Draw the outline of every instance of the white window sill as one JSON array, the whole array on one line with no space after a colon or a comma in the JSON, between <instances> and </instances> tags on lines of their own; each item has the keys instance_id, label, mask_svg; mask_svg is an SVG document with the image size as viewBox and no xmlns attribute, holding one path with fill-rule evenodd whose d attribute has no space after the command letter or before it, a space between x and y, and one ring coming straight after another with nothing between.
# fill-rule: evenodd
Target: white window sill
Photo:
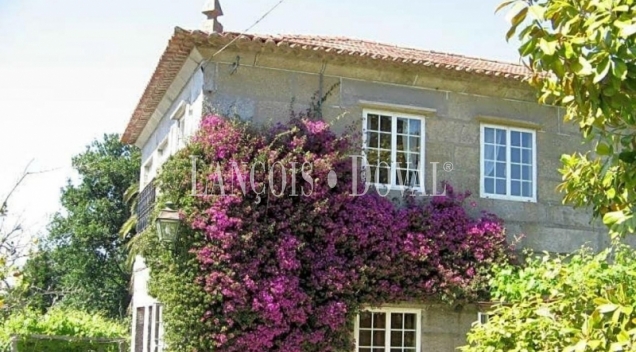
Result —
<instances>
[{"instance_id":1,"label":"white window sill","mask_svg":"<svg viewBox=\"0 0 636 352\"><path fill-rule=\"evenodd\" d=\"M509 201L524 202L535 203L537 202L536 197L528 197L512 196L506 195L490 194L486 194L482 193L480 196L481 198L486 199L505 200Z\"/></svg>"}]
</instances>

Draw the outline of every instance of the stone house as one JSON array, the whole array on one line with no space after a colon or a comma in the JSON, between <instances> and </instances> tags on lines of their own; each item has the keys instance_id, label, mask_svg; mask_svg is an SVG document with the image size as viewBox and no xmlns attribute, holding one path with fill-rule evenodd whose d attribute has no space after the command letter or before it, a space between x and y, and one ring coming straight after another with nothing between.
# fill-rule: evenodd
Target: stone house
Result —
<instances>
[{"instance_id":1,"label":"stone house","mask_svg":"<svg viewBox=\"0 0 636 352\"><path fill-rule=\"evenodd\" d=\"M605 228L589 222L589 215L561 204L561 197L555 189L561 178L557 171L561 154L584 150L577 127L563 123L560 109L537 104L534 91L522 80L528 75L524 67L513 64L345 38L298 35L273 36L247 35L220 31L215 20L210 31L176 29L122 137L125 143L137 145L142 151L141 188L139 231L149 223L148 214L154 199L154 190L151 181L166 158L183 146L196 129L202 116L210 112L260 123L288 117L292 97L299 108L308 105L313 94L335 88L322 107L323 116L341 131L352 124L365 132L366 153L380 161L413 160L425 171L420 174L390 166L381 170L378 182L398 187L396 174L402 172L415 185L431 190L431 179L448 180L457 188L471 190L478 209L487 209L504 218L509 235L525 234L518 246L559 253L569 252L585 244L595 248L605 246ZM465 343L465 334L478 318L478 307L467 307L459 311L433 304L418 306L394 305L371 310L357 318L355 332L358 352L391 350L449 352ZM149 273L139 257L134 269L133 324L133 352L161 351L161 305L148 295L145 287ZM387 327L397 318L402 319L403 339L394 347L387 337L385 344L375 345L368 338L372 333L391 334L391 328L372 328L371 320L382 319Z\"/></svg>"}]
</instances>

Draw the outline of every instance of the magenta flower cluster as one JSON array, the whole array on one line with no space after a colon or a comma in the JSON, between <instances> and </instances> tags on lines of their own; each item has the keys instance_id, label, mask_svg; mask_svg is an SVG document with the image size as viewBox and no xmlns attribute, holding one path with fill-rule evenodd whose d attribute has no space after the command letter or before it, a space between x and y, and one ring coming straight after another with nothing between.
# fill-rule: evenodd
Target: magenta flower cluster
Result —
<instances>
[{"instance_id":1,"label":"magenta flower cluster","mask_svg":"<svg viewBox=\"0 0 636 352\"><path fill-rule=\"evenodd\" d=\"M352 171L348 154L352 143L347 137L334 135L328 124L301 116L292 117L288 123L277 125L264 133L216 116L210 116L204 119L190 149L201 154L197 188L200 192L185 217L193 229L206 235L202 246L192 249L200 264L200 283L209 297L206 314L200 319L210 327L209 336L217 351L236 352L280 351L284 352L349 350L353 344L351 330L354 316L362 306L396 302L420 302L434 299L457 300L474 300L481 291L485 271L493 264L507 260L507 244L501 221L489 213L475 218L468 215L462 203L469 194L458 194L447 184L447 196L418 201L411 198L399 206L375 194L351 197ZM311 194L306 196L273 196L270 189L259 197L253 192L244 193L237 185L240 180L249 181L249 166L257 161L270 166L258 169L254 176L254 189L268 187L268 171L273 170L277 185L285 176L288 192L294 181L297 195L310 186L298 167L296 177L271 166L278 161L285 165L309 163L314 184ZM222 171L224 197L219 186L210 188L205 181L218 180L217 162ZM335 188L328 187L327 176L330 170L335 170L339 178ZM240 166L241 174L230 166L233 162Z\"/></svg>"}]
</instances>

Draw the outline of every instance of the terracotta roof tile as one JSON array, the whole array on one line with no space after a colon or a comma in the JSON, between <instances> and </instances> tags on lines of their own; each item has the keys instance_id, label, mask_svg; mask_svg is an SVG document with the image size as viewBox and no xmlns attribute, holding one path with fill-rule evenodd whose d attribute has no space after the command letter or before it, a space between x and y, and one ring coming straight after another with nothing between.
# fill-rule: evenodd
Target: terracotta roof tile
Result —
<instances>
[{"instance_id":1,"label":"terracotta roof tile","mask_svg":"<svg viewBox=\"0 0 636 352\"><path fill-rule=\"evenodd\" d=\"M320 51L334 55L367 57L373 60L377 60L466 72L472 74L490 76L519 81L529 76L529 71L521 65L434 51L415 49L370 41L340 37L334 37L307 35L272 35L242 34L231 32L209 34L201 31L190 31L177 28L161 58L157 67L134 112L122 138L124 143L134 144L188 57L194 46L209 46L209 40L215 40L218 45L225 45L234 40L242 42L251 42L265 46L297 48L304 50Z\"/></svg>"}]
</instances>

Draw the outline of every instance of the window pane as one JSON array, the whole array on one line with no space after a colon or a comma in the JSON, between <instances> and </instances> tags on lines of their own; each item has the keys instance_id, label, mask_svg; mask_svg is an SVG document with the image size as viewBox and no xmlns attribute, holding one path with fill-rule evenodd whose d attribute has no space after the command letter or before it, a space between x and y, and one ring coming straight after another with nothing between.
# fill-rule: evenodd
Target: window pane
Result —
<instances>
[{"instance_id":1,"label":"window pane","mask_svg":"<svg viewBox=\"0 0 636 352\"><path fill-rule=\"evenodd\" d=\"M526 197L533 197L532 186L532 182L523 182L523 196Z\"/></svg>"},{"instance_id":2,"label":"window pane","mask_svg":"<svg viewBox=\"0 0 636 352\"><path fill-rule=\"evenodd\" d=\"M380 131L387 132L392 132L391 121L392 118L389 116L381 116L380 119Z\"/></svg>"},{"instance_id":3,"label":"window pane","mask_svg":"<svg viewBox=\"0 0 636 352\"><path fill-rule=\"evenodd\" d=\"M519 163L521 162L520 149L516 148L511 148L511 162L515 163Z\"/></svg>"},{"instance_id":4,"label":"window pane","mask_svg":"<svg viewBox=\"0 0 636 352\"><path fill-rule=\"evenodd\" d=\"M402 345L403 340L402 339L402 331L391 331L391 338L390 343L391 347L401 347Z\"/></svg>"},{"instance_id":5,"label":"window pane","mask_svg":"<svg viewBox=\"0 0 636 352\"><path fill-rule=\"evenodd\" d=\"M384 329L386 324L386 314L384 313L374 313L374 322L373 324L374 328L380 328Z\"/></svg>"},{"instance_id":6,"label":"window pane","mask_svg":"<svg viewBox=\"0 0 636 352\"><path fill-rule=\"evenodd\" d=\"M360 328L370 328L372 323L372 314L369 312L361 312L360 315Z\"/></svg>"},{"instance_id":7,"label":"window pane","mask_svg":"<svg viewBox=\"0 0 636 352\"><path fill-rule=\"evenodd\" d=\"M391 316L391 328L394 329L402 329L403 325L403 314L399 313L392 313Z\"/></svg>"},{"instance_id":8,"label":"window pane","mask_svg":"<svg viewBox=\"0 0 636 352\"><path fill-rule=\"evenodd\" d=\"M379 146L379 137L377 133L372 132L368 132L367 135L367 147L370 148L378 148Z\"/></svg>"},{"instance_id":9,"label":"window pane","mask_svg":"<svg viewBox=\"0 0 636 352\"><path fill-rule=\"evenodd\" d=\"M532 148L532 134L530 133L523 133L522 136L522 146L528 148Z\"/></svg>"},{"instance_id":10,"label":"window pane","mask_svg":"<svg viewBox=\"0 0 636 352\"><path fill-rule=\"evenodd\" d=\"M521 177L521 166L517 164L512 164L511 167L511 179L515 180L519 180Z\"/></svg>"},{"instance_id":11,"label":"window pane","mask_svg":"<svg viewBox=\"0 0 636 352\"><path fill-rule=\"evenodd\" d=\"M521 146L521 132L511 131L511 145L514 146Z\"/></svg>"},{"instance_id":12,"label":"window pane","mask_svg":"<svg viewBox=\"0 0 636 352\"><path fill-rule=\"evenodd\" d=\"M408 142L408 137L407 137L403 135L398 135L396 139L397 146L397 150L400 151L406 151L409 149Z\"/></svg>"},{"instance_id":13,"label":"window pane","mask_svg":"<svg viewBox=\"0 0 636 352\"><path fill-rule=\"evenodd\" d=\"M144 341L143 337L144 333L145 317L145 307L138 307L136 310L135 335L134 337L135 347L135 352L143 352L143 341Z\"/></svg>"},{"instance_id":14,"label":"window pane","mask_svg":"<svg viewBox=\"0 0 636 352\"><path fill-rule=\"evenodd\" d=\"M496 177L503 178L507 177L506 176L506 163L503 163L500 162L496 163Z\"/></svg>"},{"instance_id":15,"label":"window pane","mask_svg":"<svg viewBox=\"0 0 636 352\"><path fill-rule=\"evenodd\" d=\"M367 117L367 127L370 131L371 130L377 131L378 129L379 124L378 123L379 118L378 115L372 114L368 114Z\"/></svg>"},{"instance_id":16,"label":"window pane","mask_svg":"<svg viewBox=\"0 0 636 352\"><path fill-rule=\"evenodd\" d=\"M496 160L495 150L495 146L491 145L485 145L484 148L484 156L485 160Z\"/></svg>"},{"instance_id":17,"label":"window pane","mask_svg":"<svg viewBox=\"0 0 636 352\"><path fill-rule=\"evenodd\" d=\"M407 329L415 329L416 327L416 314L405 314L404 324L404 328Z\"/></svg>"},{"instance_id":18,"label":"window pane","mask_svg":"<svg viewBox=\"0 0 636 352\"><path fill-rule=\"evenodd\" d=\"M511 180L511 195L516 196L521 196L521 183L522 182L513 180L512 182Z\"/></svg>"},{"instance_id":19,"label":"window pane","mask_svg":"<svg viewBox=\"0 0 636 352\"><path fill-rule=\"evenodd\" d=\"M409 129L408 128L408 119L402 118L398 118L397 121L397 133L408 133Z\"/></svg>"},{"instance_id":20,"label":"window pane","mask_svg":"<svg viewBox=\"0 0 636 352\"><path fill-rule=\"evenodd\" d=\"M490 128L484 128L484 139L485 143L494 143L494 129Z\"/></svg>"},{"instance_id":21,"label":"window pane","mask_svg":"<svg viewBox=\"0 0 636 352\"><path fill-rule=\"evenodd\" d=\"M379 147L382 149L386 149L390 150L391 148L391 134L387 134L384 133L380 134L380 143Z\"/></svg>"},{"instance_id":22,"label":"window pane","mask_svg":"<svg viewBox=\"0 0 636 352\"><path fill-rule=\"evenodd\" d=\"M414 331L405 331L404 334L404 347L416 347L416 332Z\"/></svg>"},{"instance_id":23,"label":"window pane","mask_svg":"<svg viewBox=\"0 0 636 352\"><path fill-rule=\"evenodd\" d=\"M507 194L506 193L506 180L498 179L496 181L496 194L503 195Z\"/></svg>"},{"instance_id":24,"label":"window pane","mask_svg":"<svg viewBox=\"0 0 636 352\"><path fill-rule=\"evenodd\" d=\"M412 152L419 152L420 150L420 137L410 137L409 140L409 150Z\"/></svg>"},{"instance_id":25,"label":"window pane","mask_svg":"<svg viewBox=\"0 0 636 352\"><path fill-rule=\"evenodd\" d=\"M369 330L360 330L359 333L359 346L371 346L371 331Z\"/></svg>"},{"instance_id":26,"label":"window pane","mask_svg":"<svg viewBox=\"0 0 636 352\"><path fill-rule=\"evenodd\" d=\"M147 350L149 351L151 350L152 338L152 325L151 320L153 316L153 308L154 307L150 306L148 308L148 314L150 323L147 326L147 337L146 341L147 345Z\"/></svg>"},{"instance_id":27,"label":"window pane","mask_svg":"<svg viewBox=\"0 0 636 352\"><path fill-rule=\"evenodd\" d=\"M504 146L499 146L498 148L497 146L497 151L496 160L501 161L506 161L506 147Z\"/></svg>"},{"instance_id":28,"label":"window pane","mask_svg":"<svg viewBox=\"0 0 636 352\"><path fill-rule=\"evenodd\" d=\"M357 351L362 352L371 352L373 351L369 348L359 348L359 350Z\"/></svg>"},{"instance_id":29,"label":"window pane","mask_svg":"<svg viewBox=\"0 0 636 352\"><path fill-rule=\"evenodd\" d=\"M408 171L405 169L397 169L396 171L397 177L395 181L396 184L402 186L409 186L408 175Z\"/></svg>"},{"instance_id":30,"label":"window pane","mask_svg":"<svg viewBox=\"0 0 636 352\"><path fill-rule=\"evenodd\" d=\"M528 181L532 180L531 173L531 166L523 166L522 169L522 176L523 180L527 180Z\"/></svg>"},{"instance_id":31,"label":"window pane","mask_svg":"<svg viewBox=\"0 0 636 352\"><path fill-rule=\"evenodd\" d=\"M383 167L378 167L373 170L372 179L374 183L385 184L389 184L389 175L390 169Z\"/></svg>"},{"instance_id":32,"label":"window pane","mask_svg":"<svg viewBox=\"0 0 636 352\"><path fill-rule=\"evenodd\" d=\"M492 178L485 178L485 193L492 194L494 194L494 179Z\"/></svg>"},{"instance_id":33,"label":"window pane","mask_svg":"<svg viewBox=\"0 0 636 352\"><path fill-rule=\"evenodd\" d=\"M391 156L391 152L389 151L380 151L379 154L379 162L380 162L384 163L380 166L390 167Z\"/></svg>"},{"instance_id":34,"label":"window pane","mask_svg":"<svg viewBox=\"0 0 636 352\"><path fill-rule=\"evenodd\" d=\"M507 141L506 134L506 130L497 129L496 132L496 143L500 145L506 145Z\"/></svg>"},{"instance_id":35,"label":"window pane","mask_svg":"<svg viewBox=\"0 0 636 352\"><path fill-rule=\"evenodd\" d=\"M530 164L532 163L531 156L531 150L527 149L523 149L522 152L522 162L525 164Z\"/></svg>"},{"instance_id":36,"label":"window pane","mask_svg":"<svg viewBox=\"0 0 636 352\"><path fill-rule=\"evenodd\" d=\"M409 126L409 134L414 135L420 136L421 134L421 121L418 119L410 119Z\"/></svg>"},{"instance_id":37,"label":"window pane","mask_svg":"<svg viewBox=\"0 0 636 352\"><path fill-rule=\"evenodd\" d=\"M384 330L380 330L378 331L374 331L373 336L373 346L384 346L385 344L385 332Z\"/></svg>"},{"instance_id":38,"label":"window pane","mask_svg":"<svg viewBox=\"0 0 636 352\"><path fill-rule=\"evenodd\" d=\"M396 155L396 167L403 168L407 168L407 162L411 161L410 160L410 155L406 153L401 152L397 152Z\"/></svg>"}]
</instances>

